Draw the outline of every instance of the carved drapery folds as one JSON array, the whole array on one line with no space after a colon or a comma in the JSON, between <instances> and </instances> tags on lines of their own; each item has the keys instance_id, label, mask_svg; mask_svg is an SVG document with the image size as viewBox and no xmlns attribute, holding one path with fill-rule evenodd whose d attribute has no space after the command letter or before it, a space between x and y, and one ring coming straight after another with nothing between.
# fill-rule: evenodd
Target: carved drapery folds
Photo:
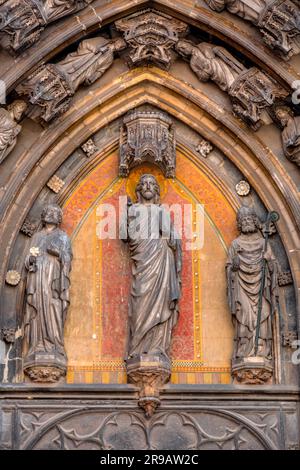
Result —
<instances>
[{"instance_id":1,"label":"carved drapery folds","mask_svg":"<svg viewBox=\"0 0 300 470\"><path fill-rule=\"evenodd\" d=\"M20 133L22 128L20 124L18 124L21 119L27 107L26 102L19 100L15 100L12 104L8 106L7 110L3 108L0 108L0 163L6 158L16 145L17 139L18 134Z\"/></svg>"},{"instance_id":2,"label":"carved drapery folds","mask_svg":"<svg viewBox=\"0 0 300 470\"><path fill-rule=\"evenodd\" d=\"M292 56L300 52L300 14L299 3L295 0L274 0L267 2L264 0L205 0L211 9L215 11L220 12L226 8L230 13L237 15L257 26L262 34L265 44L276 52L279 52L284 59L288 59Z\"/></svg>"},{"instance_id":3,"label":"carved drapery folds","mask_svg":"<svg viewBox=\"0 0 300 470\"><path fill-rule=\"evenodd\" d=\"M171 373L170 351L172 331L177 322L178 314L178 305L181 289L181 280L182 256L181 241L176 233L168 211L160 203L160 189L155 177L149 173L141 176L136 189L137 201L134 205L129 201L123 221L122 240L128 243L132 262L132 283L129 304L129 340L126 367L129 381L140 387L140 397L139 404L145 411L149 418L159 404L159 388L168 381Z\"/></svg>"},{"instance_id":4,"label":"carved drapery folds","mask_svg":"<svg viewBox=\"0 0 300 470\"><path fill-rule=\"evenodd\" d=\"M120 154L119 172L120 176L127 177L131 168L145 161L152 162L159 166L167 178L175 177L176 153L176 146L174 130L174 126L171 119L166 113L158 111L142 112L144 111L135 111L130 113L124 118L123 125L120 132L120 146L119 150Z\"/></svg>"},{"instance_id":5,"label":"carved drapery folds","mask_svg":"<svg viewBox=\"0 0 300 470\"><path fill-rule=\"evenodd\" d=\"M238 211L237 220L240 236L231 243L226 268L228 301L235 329L234 346L232 361L232 374L237 383L250 384L262 384L271 381L274 367L273 338L273 326L274 318L278 309L278 282L277 278L278 270L276 259L269 244L260 231L262 227L254 208L243 207ZM271 218L266 221L268 226Z\"/></svg>"},{"instance_id":6,"label":"carved drapery folds","mask_svg":"<svg viewBox=\"0 0 300 470\"><path fill-rule=\"evenodd\" d=\"M41 67L35 72L22 84L17 87L17 92L21 95L26 95L32 105L35 105L37 115L41 114L42 119L47 122L51 120L64 112L69 108L72 97L80 85L90 85L102 76L108 68L112 65L114 58L114 52L124 49L126 45L123 39L110 40L102 37L97 37L82 41L79 45L77 51L67 55L66 58L56 64L48 64Z\"/></svg>"},{"instance_id":7,"label":"carved drapery folds","mask_svg":"<svg viewBox=\"0 0 300 470\"><path fill-rule=\"evenodd\" d=\"M41 230L35 233L31 240L31 246L25 260L25 266L27 271L25 304L24 331L27 350L24 359L24 372L33 382L56 382L66 374L67 359L64 347L64 328L69 302L69 291L70 285L69 274L71 269L72 251L69 238L66 233L58 228L62 221L62 212L58 205L48 205L43 211L41 218L43 226Z\"/></svg>"},{"instance_id":8,"label":"carved drapery folds","mask_svg":"<svg viewBox=\"0 0 300 470\"><path fill-rule=\"evenodd\" d=\"M145 12L134 14L126 18L119 20L115 23L117 30L124 32L124 38L131 49L129 56L132 67L133 66L150 63L153 63L161 67L168 69L171 62L171 57L170 50L182 35L186 34L188 28L186 24L160 12L153 10L146 10Z\"/></svg>"},{"instance_id":9,"label":"carved drapery folds","mask_svg":"<svg viewBox=\"0 0 300 470\"><path fill-rule=\"evenodd\" d=\"M99 79L112 64L114 59L114 54L128 47L132 67L141 64L153 63L162 68L169 68L171 61L171 48L189 61L192 69L201 81L211 80L222 90L228 94L232 102L233 112L247 124L257 130L260 126L263 118L271 119L267 115L275 101L286 97L287 93L280 87L266 74L255 67L247 68L228 52L225 48L204 42L196 44L181 38L187 33L187 25L162 13L150 10L145 11L117 21L115 25L118 30L124 33L124 38L108 39L101 37L87 39L81 42L76 52L68 54L65 59L55 64L43 65L26 80L17 87L18 94L27 96L34 108L31 112L31 117L35 118L41 116L44 121L48 122L68 110L72 97L81 85L87 86Z\"/></svg>"},{"instance_id":10,"label":"carved drapery folds","mask_svg":"<svg viewBox=\"0 0 300 470\"><path fill-rule=\"evenodd\" d=\"M26 49L38 41L42 32L47 25L61 18L81 10L94 0L69 0L65 1L55 0L8 0L5 2L0 2L0 33L1 45L6 49L15 52Z\"/></svg>"},{"instance_id":11,"label":"carved drapery folds","mask_svg":"<svg viewBox=\"0 0 300 470\"><path fill-rule=\"evenodd\" d=\"M261 119L263 111L268 110L274 103L276 99L285 97L287 94L268 76L255 67L248 69L236 59L224 48L208 43L203 42L196 45L190 41L186 40L179 40L176 45L176 50L185 58L190 60L190 66L197 76L199 80L204 82L210 80L217 84L221 90L227 92L232 102L234 114L243 120L255 130L259 128L261 124Z\"/></svg>"},{"instance_id":12,"label":"carved drapery folds","mask_svg":"<svg viewBox=\"0 0 300 470\"><path fill-rule=\"evenodd\" d=\"M278 106L275 110L275 118L279 124L282 130L281 136L284 153L287 159L299 166L300 166L300 116L295 116L289 107L285 106Z\"/></svg>"}]
</instances>

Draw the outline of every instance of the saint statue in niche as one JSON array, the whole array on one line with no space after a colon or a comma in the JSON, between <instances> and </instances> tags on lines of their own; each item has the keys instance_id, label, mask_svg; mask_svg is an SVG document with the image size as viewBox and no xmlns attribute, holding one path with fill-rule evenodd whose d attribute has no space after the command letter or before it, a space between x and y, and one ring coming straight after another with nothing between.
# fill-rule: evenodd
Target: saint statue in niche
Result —
<instances>
[{"instance_id":1,"label":"saint statue in niche","mask_svg":"<svg viewBox=\"0 0 300 470\"><path fill-rule=\"evenodd\" d=\"M237 223L240 234L238 238L233 241L229 249L227 264L228 300L233 319L235 330L234 347L232 363L233 374L238 381L244 383L263 383L271 377L273 366L273 331L272 324L277 305L278 298L277 267L276 259L269 244L267 245L260 231L261 223L254 209L247 207L241 207L237 215Z\"/></svg>"},{"instance_id":2,"label":"saint statue in niche","mask_svg":"<svg viewBox=\"0 0 300 470\"><path fill-rule=\"evenodd\" d=\"M62 221L62 211L58 205L47 205L41 214L42 229L33 235L30 251L25 260L25 264L27 271L26 296L24 327L28 350L24 360L24 371L32 381L52 382L57 381L61 376L65 375L67 358L64 347L64 328L69 302L69 291L70 285L69 274L71 269L72 253L70 240L66 233L59 228Z\"/></svg>"},{"instance_id":3,"label":"saint statue in niche","mask_svg":"<svg viewBox=\"0 0 300 470\"><path fill-rule=\"evenodd\" d=\"M121 238L128 243L132 265L132 283L129 304L129 336L128 353L126 363L128 376L130 381L141 387L139 404L145 409L147 416L151 416L158 403L158 388L169 380L171 367L169 358L172 332L178 317L178 302L180 297L181 283L182 251L181 242L176 233L169 212L160 203L160 189L155 177L150 174L143 174L136 187L137 202L133 204L129 201Z\"/></svg>"},{"instance_id":4,"label":"saint statue in niche","mask_svg":"<svg viewBox=\"0 0 300 470\"><path fill-rule=\"evenodd\" d=\"M132 263L132 284L129 305L129 320L130 332L128 358L133 358L143 354L160 355L168 361L171 338L171 332L177 321L178 313L178 302L180 297L181 247L181 241L177 236L170 218L170 214L159 204L160 189L155 177L150 174L142 175L136 188L137 202L128 206L127 217L127 241L129 246Z\"/></svg>"}]
</instances>

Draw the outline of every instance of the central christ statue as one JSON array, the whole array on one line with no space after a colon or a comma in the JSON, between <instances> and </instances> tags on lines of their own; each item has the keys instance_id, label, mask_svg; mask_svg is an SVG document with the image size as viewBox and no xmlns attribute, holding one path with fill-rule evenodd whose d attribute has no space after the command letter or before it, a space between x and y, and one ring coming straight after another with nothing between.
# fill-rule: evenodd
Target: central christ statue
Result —
<instances>
[{"instance_id":1,"label":"central christ statue","mask_svg":"<svg viewBox=\"0 0 300 470\"><path fill-rule=\"evenodd\" d=\"M137 203L133 204L129 201L127 212L127 226L124 241L128 241L132 263L132 284L129 305L129 340L128 359L138 358L145 354L151 356L159 356L161 361L169 362L169 353L172 330L177 321L178 313L178 302L180 295L180 276L182 261L181 241L176 233L168 211L160 203L160 189L155 177L150 174L144 174L140 178L136 188Z\"/></svg>"}]
</instances>

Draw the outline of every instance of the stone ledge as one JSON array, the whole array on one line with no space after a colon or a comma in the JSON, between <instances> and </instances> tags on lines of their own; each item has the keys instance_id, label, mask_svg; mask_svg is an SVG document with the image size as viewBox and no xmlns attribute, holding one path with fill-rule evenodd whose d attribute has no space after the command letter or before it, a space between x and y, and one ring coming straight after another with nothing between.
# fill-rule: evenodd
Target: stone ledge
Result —
<instances>
[{"instance_id":1,"label":"stone ledge","mask_svg":"<svg viewBox=\"0 0 300 470\"><path fill-rule=\"evenodd\" d=\"M176 385L170 384L162 388L161 395L162 402L178 400L186 401L199 400L207 400L212 401L221 400L232 401L230 400L257 401L285 401L300 402L300 388L296 386L287 386L283 385L269 386L256 386L226 385L194 385L190 384L184 385ZM23 384L0 384L0 400L25 399L46 399L50 398L55 400L70 399L92 400L96 399L123 400L136 400L138 397L138 389L132 385L128 384L66 384L50 386Z\"/></svg>"}]
</instances>

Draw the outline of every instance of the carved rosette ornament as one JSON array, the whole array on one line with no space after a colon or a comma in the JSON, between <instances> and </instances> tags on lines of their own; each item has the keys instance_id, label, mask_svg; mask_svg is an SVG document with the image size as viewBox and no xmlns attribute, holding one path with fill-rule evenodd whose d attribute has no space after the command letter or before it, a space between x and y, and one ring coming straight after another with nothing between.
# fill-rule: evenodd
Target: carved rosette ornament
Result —
<instances>
[{"instance_id":1,"label":"carved rosette ornament","mask_svg":"<svg viewBox=\"0 0 300 470\"><path fill-rule=\"evenodd\" d=\"M81 148L88 158L94 155L99 149L92 138L89 138L82 146L81 144Z\"/></svg>"},{"instance_id":2,"label":"carved rosette ornament","mask_svg":"<svg viewBox=\"0 0 300 470\"><path fill-rule=\"evenodd\" d=\"M207 158L210 153L212 152L213 148L212 144L210 142L203 139L202 139L196 148L196 152L198 152L202 157Z\"/></svg>"},{"instance_id":3,"label":"carved rosette ornament","mask_svg":"<svg viewBox=\"0 0 300 470\"><path fill-rule=\"evenodd\" d=\"M176 157L176 145L173 122L167 114L159 111L135 111L128 114L124 119L120 134L120 152L119 175L123 177L127 177L131 169L145 161L153 163L160 167L166 177L169 178L175 177Z\"/></svg>"},{"instance_id":4,"label":"carved rosette ornament","mask_svg":"<svg viewBox=\"0 0 300 470\"><path fill-rule=\"evenodd\" d=\"M244 180L242 180L236 184L236 191L238 195L243 197L247 196L250 192L251 188L248 182Z\"/></svg>"},{"instance_id":5,"label":"carved rosette ornament","mask_svg":"<svg viewBox=\"0 0 300 470\"><path fill-rule=\"evenodd\" d=\"M124 32L124 38L131 49L129 56L130 60L132 66L153 63L161 67L168 69L171 62L171 56L170 51L174 44L178 41L179 37L187 33L188 26L184 23L161 12L149 9L132 15L126 18L116 21L115 25L118 30Z\"/></svg>"},{"instance_id":6,"label":"carved rosette ornament","mask_svg":"<svg viewBox=\"0 0 300 470\"><path fill-rule=\"evenodd\" d=\"M5 279L6 283L12 286L14 286L18 285L21 279L21 277L20 273L14 270L9 270L6 275Z\"/></svg>"},{"instance_id":7,"label":"carved rosette ornament","mask_svg":"<svg viewBox=\"0 0 300 470\"><path fill-rule=\"evenodd\" d=\"M8 0L5 2L0 2L0 32L1 46L10 51L15 52L23 50L29 47L38 41L42 32L48 24L85 8L85 7L94 0L70 0L66 1L54 0Z\"/></svg>"}]
</instances>

